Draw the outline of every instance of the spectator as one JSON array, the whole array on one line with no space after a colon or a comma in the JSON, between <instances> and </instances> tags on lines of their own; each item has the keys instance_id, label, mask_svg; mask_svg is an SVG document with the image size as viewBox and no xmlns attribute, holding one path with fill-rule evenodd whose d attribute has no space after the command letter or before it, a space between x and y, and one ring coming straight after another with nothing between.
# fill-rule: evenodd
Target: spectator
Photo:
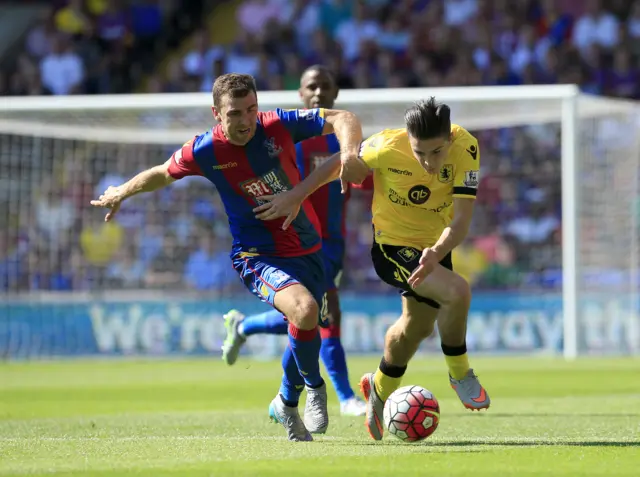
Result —
<instances>
[{"instance_id":1,"label":"spectator","mask_svg":"<svg viewBox=\"0 0 640 477\"><path fill-rule=\"evenodd\" d=\"M66 34L79 36L85 33L91 26L91 19L85 7L84 0L69 0L68 5L60 9L55 15L55 24L58 31Z\"/></svg>"},{"instance_id":2,"label":"spectator","mask_svg":"<svg viewBox=\"0 0 640 477\"><path fill-rule=\"evenodd\" d=\"M444 22L449 26L461 26L472 20L478 12L478 0L447 0L444 2Z\"/></svg>"},{"instance_id":3,"label":"spectator","mask_svg":"<svg viewBox=\"0 0 640 477\"><path fill-rule=\"evenodd\" d=\"M278 20L280 12L280 3L276 0L248 0L243 3L238 10L237 15L237 20L240 28L245 31L257 36L261 36L264 32L265 27L270 20Z\"/></svg>"},{"instance_id":4,"label":"spectator","mask_svg":"<svg viewBox=\"0 0 640 477\"><path fill-rule=\"evenodd\" d=\"M182 65L184 72L190 76L200 77L209 73L207 76L211 78L211 68L213 67L214 61L222 57L224 53L220 46L212 46L210 43L210 34L205 28L195 34L194 44L194 48L184 57Z\"/></svg>"},{"instance_id":5,"label":"spectator","mask_svg":"<svg viewBox=\"0 0 640 477\"><path fill-rule=\"evenodd\" d=\"M46 235L47 239L56 242L61 234L73 226L77 216L75 205L71 199L67 196L67 192L62 186L51 181L47 181L38 191L38 197L35 208L38 227Z\"/></svg>"},{"instance_id":6,"label":"spectator","mask_svg":"<svg viewBox=\"0 0 640 477\"><path fill-rule=\"evenodd\" d=\"M180 269L186 258L183 248L179 246L177 241L173 235L166 235L163 240L160 252L152 261L148 272L145 276L144 283L145 287L161 289L167 288L172 289L181 287L181 282L182 274Z\"/></svg>"},{"instance_id":7,"label":"spectator","mask_svg":"<svg viewBox=\"0 0 640 477\"><path fill-rule=\"evenodd\" d=\"M545 209L542 205L533 205L525 214L513 220L507 224L506 231L506 235L515 238L521 245L540 244L544 244L551 240L555 231L559 228L560 224L559 220L549 211Z\"/></svg>"},{"instance_id":8,"label":"spectator","mask_svg":"<svg viewBox=\"0 0 640 477\"><path fill-rule=\"evenodd\" d=\"M404 53L408 48L410 40L410 33L403 29L400 16L396 14L391 16L383 25L383 29L376 37L377 44L384 50L388 50L396 54Z\"/></svg>"},{"instance_id":9,"label":"spectator","mask_svg":"<svg viewBox=\"0 0 640 477\"><path fill-rule=\"evenodd\" d=\"M299 49L304 51L309 39L309 32L314 32L319 29L320 23L320 4L322 0L295 0L292 2L287 2L284 8L281 8L278 19L281 24L294 26L296 37L296 43Z\"/></svg>"},{"instance_id":10,"label":"spectator","mask_svg":"<svg viewBox=\"0 0 640 477\"><path fill-rule=\"evenodd\" d=\"M613 59L613 66L607 71L605 83L605 93L615 96L636 99L640 96L640 74L637 66L633 66L631 55L626 50L616 50Z\"/></svg>"},{"instance_id":11,"label":"spectator","mask_svg":"<svg viewBox=\"0 0 640 477\"><path fill-rule=\"evenodd\" d=\"M334 35L337 27L345 21L349 20L352 15L352 1L348 0L321 0L320 7L320 21L322 29L328 33L332 38Z\"/></svg>"},{"instance_id":12,"label":"spectator","mask_svg":"<svg viewBox=\"0 0 640 477\"><path fill-rule=\"evenodd\" d=\"M26 37L25 50L33 58L39 59L45 56L51 52L51 45L53 42L56 35L56 28L55 21L51 12L50 11L46 11L43 16L29 32Z\"/></svg>"},{"instance_id":13,"label":"spectator","mask_svg":"<svg viewBox=\"0 0 640 477\"><path fill-rule=\"evenodd\" d=\"M199 234L199 246L188 258L185 268L185 281L192 288L199 290L223 290L233 281L238 280L229 264L229 260L227 250L216 249L216 240L210 231L204 230Z\"/></svg>"},{"instance_id":14,"label":"spectator","mask_svg":"<svg viewBox=\"0 0 640 477\"><path fill-rule=\"evenodd\" d=\"M110 264L116 255L124 240L124 229L116 221L104 222L104 217L96 211L85 214L83 221L85 225L80 234L80 243L84 258L88 264L96 267L103 268Z\"/></svg>"},{"instance_id":15,"label":"spectator","mask_svg":"<svg viewBox=\"0 0 640 477\"><path fill-rule=\"evenodd\" d=\"M259 45L257 38L245 32L240 32L226 58L225 70L246 74L257 75L259 67Z\"/></svg>"},{"instance_id":16,"label":"spectator","mask_svg":"<svg viewBox=\"0 0 640 477\"><path fill-rule=\"evenodd\" d=\"M131 17L123 5L122 0L110 0L107 4L106 10L98 17L97 26L98 37L109 46L115 43L122 45L129 45L132 39L131 32Z\"/></svg>"},{"instance_id":17,"label":"spectator","mask_svg":"<svg viewBox=\"0 0 640 477\"><path fill-rule=\"evenodd\" d=\"M578 18L574 27L572 42L579 50L584 51L593 44L609 49L615 47L619 40L619 22L614 15L606 11L603 7L602 0L588 0L585 14Z\"/></svg>"},{"instance_id":18,"label":"spectator","mask_svg":"<svg viewBox=\"0 0 640 477\"><path fill-rule=\"evenodd\" d=\"M541 3L541 8L536 9L537 11L533 14L536 18L535 25L537 29L537 33L539 37L549 42L550 45L557 46L569 40L573 23L572 16L568 12L561 10L558 0L543 0Z\"/></svg>"},{"instance_id":19,"label":"spectator","mask_svg":"<svg viewBox=\"0 0 640 477\"><path fill-rule=\"evenodd\" d=\"M108 283L110 287L129 289L139 288L143 285L146 272L144 265L138 257L133 247L127 245L118 249L113 261L108 266L106 273Z\"/></svg>"},{"instance_id":20,"label":"spectator","mask_svg":"<svg viewBox=\"0 0 640 477\"><path fill-rule=\"evenodd\" d=\"M343 19L338 25L335 31L335 39L341 45L344 57L347 61L354 61L359 55L363 41L374 40L380 34L381 30L379 26L373 19L371 13L367 8L362 1L357 1L354 6L354 12L352 17L347 19Z\"/></svg>"},{"instance_id":21,"label":"spectator","mask_svg":"<svg viewBox=\"0 0 640 477\"><path fill-rule=\"evenodd\" d=\"M51 46L51 53L44 57L40 64L40 71L43 85L55 95L63 95L81 92L82 83L84 76L84 68L80 57L74 52L68 39L58 35L54 40Z\"/></svg>"},{"instance_id":22,"label":"spectator","mask_svg":"<svg viewBox=\"0 0 640 477\"><path fill-rule=\"evenodd\" d=\"M640 2L634 1L632 5L628 20L627 21L627 29L629 33L630 37L636 40L640 39Z\"/></svg>"}]
</instances>

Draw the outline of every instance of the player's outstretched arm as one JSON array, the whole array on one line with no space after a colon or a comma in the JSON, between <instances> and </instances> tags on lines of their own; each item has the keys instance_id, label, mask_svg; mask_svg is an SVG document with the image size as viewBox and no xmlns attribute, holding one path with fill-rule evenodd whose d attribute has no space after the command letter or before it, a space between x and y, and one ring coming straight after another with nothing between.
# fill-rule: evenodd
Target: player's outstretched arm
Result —
<instances>
[{"instance_id":1,"label":"player's outstretched arm","mask_svg":"<svg viewBox=\"0 0 640 477\"><path fill-rule=\"evenodd\" d=\"M341 166L340 153L333 155L292 189L288 191L278 194L259 197L260 201L267 201L266 203L255 208L253 210L259 220L271 220L282 217L287 217L282 226L285 231L297 216L302 203L305 199L319 188L328 183L338 178Z\"/></svg>"},{"instance_id":2,"label":"player's outstretched arm","mask_svg":"<svg viewBox=\"0 0 640 477\"><path fill-rule=\"evenodd\" d=\"M360 160L359 155L360 146L363 140L362 127L360 121L356 115L348 111L327 109L325 112L325 126L323 132L324 134L335 133L341 148L341 156L342 170L340 175L343 193L346 192L349 181L358 184L362 183L369 173L369 168Z\"/></svg>"},{"instance_id":3,"label":"player's outstretched arm","mask_svg":"<svg viewBox=\"0 0 640 477\"><path fill-rule=\"evenodd\" d=\"M127 182L119 186L111 186L96 200L91 200L91 205L98 207L104 207L111 210L105 215L105 221L110 221L119 209L122 202L132 196L144 192L151 192L166 186L170 184L176 180L169 173L171 159L164 164L151 168L140 173Z\"/></svg>"}]
</instances>

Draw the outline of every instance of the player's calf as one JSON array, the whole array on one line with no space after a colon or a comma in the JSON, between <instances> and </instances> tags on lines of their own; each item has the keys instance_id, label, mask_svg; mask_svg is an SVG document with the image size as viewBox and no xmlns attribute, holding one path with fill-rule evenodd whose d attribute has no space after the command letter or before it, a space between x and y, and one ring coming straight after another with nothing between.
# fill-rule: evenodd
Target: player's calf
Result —
<instances>
[{"instance_id":1,"label":"player's calf","mask_svg":"<svg viewBox=\"0 0 640 477\"><path fill-rule=\"evenodd\" d=\"M434 298L441 307L437 317L439 334L442 342L450 346L460 346L464 344L466 339L467 319L470 307L471 299L471 292L470 287L466 280L455 272L450 272L445 275L447 279L444 285L447 285L438 296Z\"/></svg>"},{"instance_id":2,"label":"player's calf","mask_svg":"<svg viewBox=\"0 0 640 477\"><path fill-rule=\"evenodd\" d=\"M310 432L319 433L325 432L329 423L327 404L326 386L320 372L319 358L320 354L321 340L317 325L319 318L320 307L309 291L303 285L295 284L277 292L274 301L275 307L283 312L289 322L289 347L295 360L299 374L303 377L307 390L307 398L305 410L305 421ZM289 381L294 382L296 376L291 376ZM285 375L291 367L285 366Z\"/></svg>"},{"instance_id":3,"label":"player's calf","mask_svg":"<svg viewBox=\"0 0 640 477\"><path fill-rule=\"evenodd\" d=\"M360 385L367 404L365 425L373 439L380 440L383 434L382 417L384 403L393 392L400 387L408 363L415 353L423 340L432 334L437 310L422 303L411 297L403 297L403 312L400 318L389 328L385 337L385 345L384 354L375 373L370 373L363 376Z\"/></svg>"},{"instance_id":4,"label":"player's calf","mask_svg":"<svg viewBox=\"0 0 640 477\"><path fill-rule=\"evenodd\" d=\"M479 382L477 377L470 366L466 346L466 338L467 320L471 299L471 290L466 280L456 273L443 267L436 267L433 273L415 289L416 293L435 301L440 308L437 317L442 349L449 371L450 384L457 394L463 405L469 409L477 409L488 408L490 404L489 396Z\"/></svg>"}]
</instances>

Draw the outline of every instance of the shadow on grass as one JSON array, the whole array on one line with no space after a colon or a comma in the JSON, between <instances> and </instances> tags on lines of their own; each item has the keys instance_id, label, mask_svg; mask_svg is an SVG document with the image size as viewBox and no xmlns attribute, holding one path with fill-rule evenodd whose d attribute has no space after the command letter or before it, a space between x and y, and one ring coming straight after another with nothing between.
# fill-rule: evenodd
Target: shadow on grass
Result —
<instances>
[{"instance_id":1,"label":"shadow on grass","mask_svg":"<svg viewBox=\"0 0 640 477\"><path fill-rule=\"evenodd\" d=\"M463 418L471 417L476 418L491 418L495 417L502 418L535 418L558 417L576 418L581 416L590 417L628 418L640 418L640 413L586 413L584 414L574 413L506 413L487 411L489 412L473 413L469 413L454 415L450 417Z\"/></svg>"},{"instance_id":2,"label":"shadow on grass","mask_svg":"<svg viewBox=\"0 0 640 477\"><path fill-rule=\"evenodd\" d=\"M354 442L349 445L364 445L407 446L422 446L434 448L453 447L470 447L476 449L468 449L468 451L477 451L484 447L538 447L542 446L591 447L640 447L640 441L606 441L600 440L578 441L568 441L549 439L513 440L506 439L466 440L440 440L434 441L428 439L424 441L416 443L407 443L397 440L386 439L384 442Z\"/></svg>"}]
</instances>

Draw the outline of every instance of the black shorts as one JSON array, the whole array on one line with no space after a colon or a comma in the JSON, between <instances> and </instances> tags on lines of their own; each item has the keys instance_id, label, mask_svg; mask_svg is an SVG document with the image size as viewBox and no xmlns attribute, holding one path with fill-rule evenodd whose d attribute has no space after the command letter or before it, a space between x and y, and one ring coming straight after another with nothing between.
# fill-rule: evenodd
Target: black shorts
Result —
<instances>
[{"instance_id":1,"label":"black shorts","mask_svg":"<svg viewBox=\"0 0 640 477\"><path fill-rule=\"evenodd\" d=\"M440 304L434 300L418 295L410 286L406 281L411 274L418 266L422 251L416 248L382 244L379 244L374 241L371 251L372 260L377 275L386 283L398 289L401 295L414 298L416 301L427 304L435 308L440 308ZM439 264L449 270L453 270L452 259L451 253L448 253Z\"/></svg>"}]
</instances>

